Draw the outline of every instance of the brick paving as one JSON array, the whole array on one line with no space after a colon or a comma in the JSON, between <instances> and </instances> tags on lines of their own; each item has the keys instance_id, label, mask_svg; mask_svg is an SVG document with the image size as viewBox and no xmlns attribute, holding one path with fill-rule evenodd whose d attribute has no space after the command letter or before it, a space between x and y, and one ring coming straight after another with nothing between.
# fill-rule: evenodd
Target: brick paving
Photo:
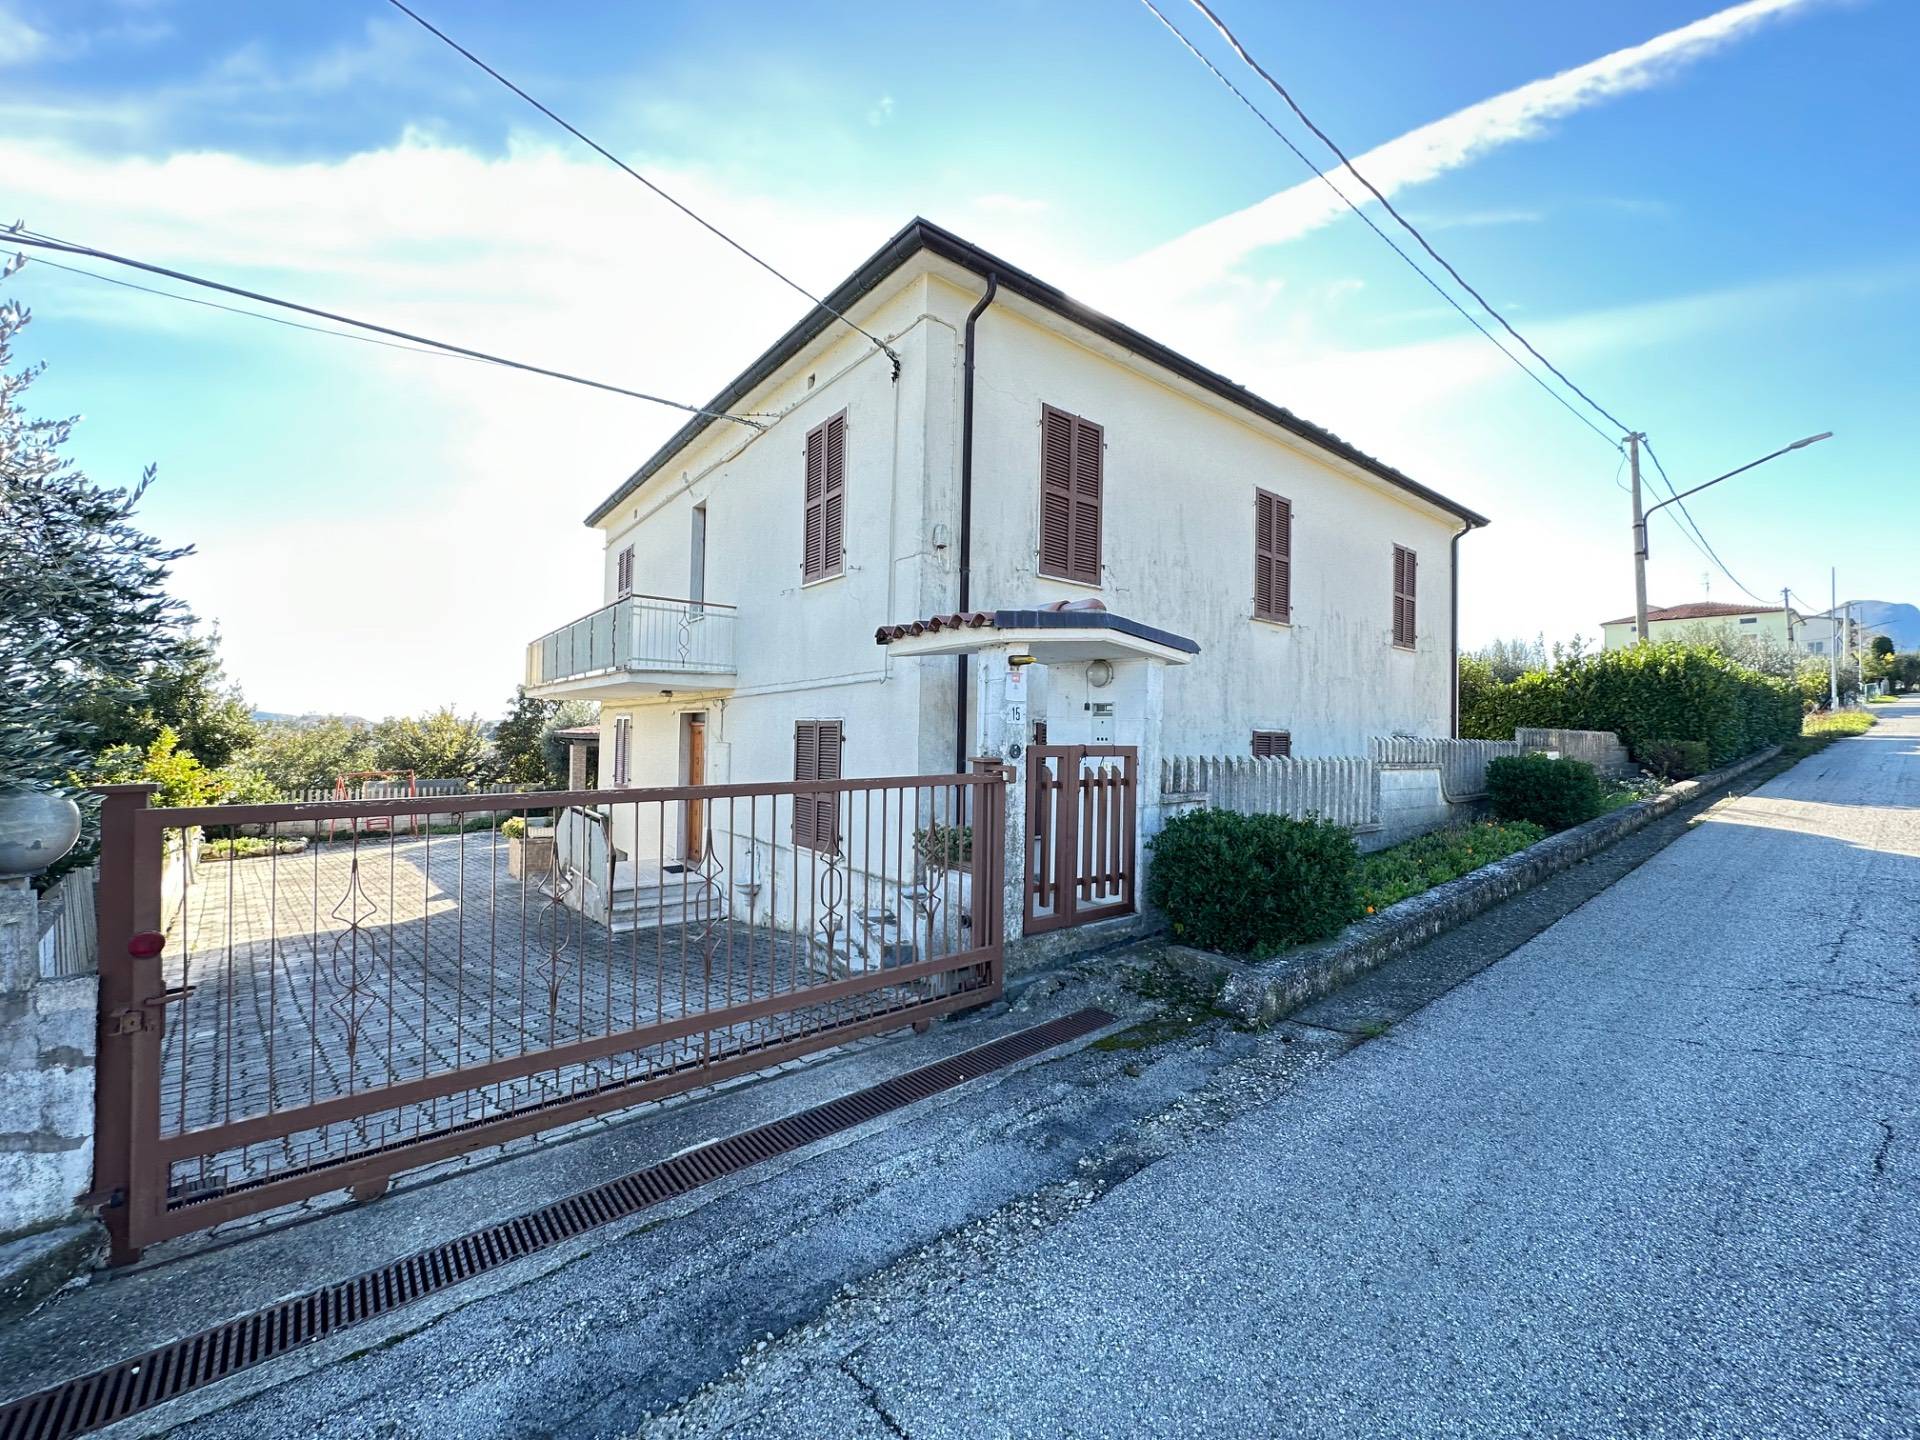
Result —
<instances>
[{"instance_id":1,"label":"brick paving","mask_svg":"<svg viewBox=\"0 0 1920 1440\"><path fill-rule=\"evenodd\" d=\"M175 1134L542 1051L558 1045L804 989L828 977L819 943L743 921L665 925L617 934L555 901L538 879L524 884L508 875L507 841L482 833L310 845L304 853L200 864L168 935L167 981L193 989L169 1014L163 1060L162 1133ZM351 1120L176 1163L171 1184L181 1195L222 1189L680 1068L913 1003L928 993L924 985L893 986L831 1005L797 1006L758 1020L704 1027L685 1037L358 1116Z\"/></svg>"}]
</instances>

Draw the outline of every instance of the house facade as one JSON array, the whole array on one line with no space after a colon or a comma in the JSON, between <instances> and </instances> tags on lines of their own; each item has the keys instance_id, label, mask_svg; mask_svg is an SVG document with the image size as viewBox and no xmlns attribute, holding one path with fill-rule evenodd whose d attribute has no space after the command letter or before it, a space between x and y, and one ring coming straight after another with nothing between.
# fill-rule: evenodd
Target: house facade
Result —
<instances>
[{"instance_id":1,"label":"house facade","mask_svg":"<svg viewBox=\"0 0 1920 1440\"><path fill-rule=\"evenodd\" d=\"M1191 662L1167 668L1158 702L1168 744L1187 754L1358 754L1376 734L1453 734L1457 544L1483 517L938 227L914 221L825 300L887 348L822 310L793 328L587 518L605 537L601 608L529 645L527 683L535 695L600 701L599 785L621 787L951 773L969 758L965 704L978 714L980 676L952 658L913 658L875 639L883 627L963 610L1034 610L1064 603L1116 613L1192 643ZM1041 718L1079 676L1038 666L1029 713ZM615 844L666 860L695 841L616 836Z\"/></svg>"},{"instance_id":2,"label":"house facade","mask_svg":"<svg viewBox=\"0 0 1920 1440\"><path fill-rule=\"evenodd\" d=\"M1805 617L1790 608L1744 605L1716 602L1695 602L1669 607L1651 607L1648 611L1648 634L1651 641L1685 640L1710 632L1733 638L1754 638L1770 645L1802 652L1821 652L1813 642L1829 638L1830 623L1819 617ZM1636 618L1630 615L1602 623L1603 649L1628 648L1637 642Z\"/></svg>"}]
</instances>

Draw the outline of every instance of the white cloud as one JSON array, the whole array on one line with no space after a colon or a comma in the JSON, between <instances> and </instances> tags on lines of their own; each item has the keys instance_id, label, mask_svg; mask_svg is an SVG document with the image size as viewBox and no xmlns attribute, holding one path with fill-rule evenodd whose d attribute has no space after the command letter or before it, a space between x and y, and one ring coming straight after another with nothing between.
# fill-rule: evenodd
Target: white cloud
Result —
<instances>
[{"instance_id":1,"label":"white cloud","mask_svg":"<svg viewBox=\"0 0 1920 1440\"><path fill-rule=\"evenodd\" d=\"M150 160L0 137L9 203L35 228L306 302L699 404L796 318L807 303L596 158L524 141L490 158L418 136L334 162L277 163L209 151ZM168 427L153 445L164 480L146 514L157 532L200 547L177 571L180 591L205 619L220 624L231 669L257 703L279 710L334 709L381 715L449 701L492 711L512 692L526 641L600 602L598 547L581 518L684 420L683 414L528 376L313 337L295 337L303 363L360 379L375 372L403 436L388 458L397 480L373 513L290 523L280 501L240 482L231 453L193 422ZM777 202L727 191L701 172L654 167L652 177L731 233L764 238L776 263L817 292L837 281L901 222L901 215ZM263 357L280 353L284 331L27 267L40 327L79 313L147 333L166 325L186 367L210 327L225 341L260 333ZM263 368L257 402L263 413L310 421L316 399ZM281 482L316 495L338 460L323 452L271 456ZM112 423L110 406L89 402L94 430Z\"/></svg>"},{"instance_id":2,"label":"white cloud","mask_svg":"<svg viewBox=\"0 0 1920 1440\"><path fill-rule=\"evenodd\" d=\"M878 127L891 120L897 104L891 95L882 95L868 110L866 118L869 125Z\"/></svg>"},{"instance_id":3,"label":"white cloud","mask_svg":"<svg viewBox=\"0 0 1920 1440\"><path fill-rule=\"evenodd\" d=\"M4 4L0 4L0 67L27 65L39 59L48 49L48 38L45 33L27 22Z\"/></svg>"},{"instance_id":4,"label":"white cloud","mask_svg":"<svg viewBox=\"0 0 1920 1440\"><path fill-rule=\"evenodd\" d=\"M1371 149L1355 159L1356 167L1387 196L1467 165L1494 148L1544 135L1552 122L1607 100L1660 83L1768 22L1808 8L1823 0L1746 0L1696 22L1574 68L1491 97ZM1130 285L1148 279L1174 290L1226 273L1258 251L1299 237L1346 213L1346 205L1317 179L1309 179L1244 209L1195 228L1126 266ZM1358 202L1366 191L1342 166L1328 171L1344 191Z\"/></svg>"}]
</instances>

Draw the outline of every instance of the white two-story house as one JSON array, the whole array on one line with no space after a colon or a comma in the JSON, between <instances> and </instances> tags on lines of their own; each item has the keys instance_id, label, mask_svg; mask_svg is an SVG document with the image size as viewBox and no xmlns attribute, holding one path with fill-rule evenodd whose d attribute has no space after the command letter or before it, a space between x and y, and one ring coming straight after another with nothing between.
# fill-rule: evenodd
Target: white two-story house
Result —
<instances>
[{"instance_id":1,"label":"white two-story house","mask_svg":"<svg viewBox=\"0 0 1920 1440\"><path fill-rule=\"evenodd\" d=\"M914 220L825 299L886 348L822 309L795 326L706 405L753 423L699 415L622 482L586 519L606 537L601 610L531 643L526 684L535 695L600 701L599 783L605 788L950 773L968 760L960 663L896 657L875 632L915 617L1086 600L1197 645L1197 654L1165 675L1162 750L1181 754L1362 753L1368 736L1453 734L1459 539L1484 518L1332 435L937 226ZM667 861L688 839L622 839ZM963 698L977 707L977 672Z\"/></svg>"}]
</instances>

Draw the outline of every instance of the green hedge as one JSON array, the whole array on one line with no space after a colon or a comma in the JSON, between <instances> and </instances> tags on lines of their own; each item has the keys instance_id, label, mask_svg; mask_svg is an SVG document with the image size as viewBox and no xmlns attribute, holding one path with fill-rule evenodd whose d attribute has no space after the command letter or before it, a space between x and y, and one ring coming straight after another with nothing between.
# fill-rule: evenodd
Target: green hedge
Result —
<instances>
[{"instance_id":1,"label":"green hedge","mask_svg":"<svg viewBox=\"0 0 1920 1440\"><path fill-rule=\"evenodd\" d=\"M1669 739L1656 739L1645 743L1634 752L1634 758L1644 769L1666 780L1683 780L1703 774L1710 768L1707 746L1701 741Z\"/></svg>"},{"instance_id":2,"label":"green hedge","mask_svg":"<svg viewBox=\"0 0 1920 1440\"><path fill-rule=\"evenodd\" d=\"M1358 904L1353 837L1345 828L1328 821L1268 815L1248 816L1209 808L1174 816L1152 842L1153 860L1147 882L1147 899L1167 915L1176 937L1185 943L1235 954L1269 955L1294 944L1322 940L1340 931L1354 915Z\"/></svg>"},{"instance_id":3,"label":"green hedge","mask_svg":"<svg viewBox=\"0 0 1920 1440\"><path fill-rule=\"evenodd\" d=\"M1613 730L1635 754L1653 742L1684 736L1705 743L1710 764L1719 765L1798 734L1803 704L1791 683L1741 666L1708 647L1663 643L1611 650L1565 662L1549 670L1531 672L1508 684L1486 683L1482 676L1463 688L1462 734L1470 738L1508 739L1519 726Z\"/></svg>"},{"instance_id":4,"label":"green hedge","mask_svg":"<svg viewBox=\"0 0 1920 1440\"><path fill-rule=\"evenodd\" d=\"M1601 791L1595 767L1584 762L1530 754L1496 758L1487 765L1487 790L1495 815L1503 820L1532 822L1549 830L1561 830L1591 819L1601 811Z\"/></svg>"}]
</instances>

